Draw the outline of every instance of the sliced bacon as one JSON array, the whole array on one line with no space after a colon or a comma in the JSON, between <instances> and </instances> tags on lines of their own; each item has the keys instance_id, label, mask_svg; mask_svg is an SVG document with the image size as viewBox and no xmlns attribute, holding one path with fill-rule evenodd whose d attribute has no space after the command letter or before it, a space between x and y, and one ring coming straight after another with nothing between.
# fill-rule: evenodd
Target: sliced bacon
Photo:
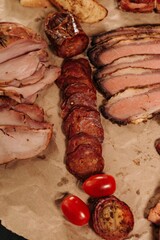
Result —
<instances>
[{"instance_id":1,"label":"sliced bacon","mask_svg":"<svg viewBox=\"0 0 160 240\"><path fill-rule=\"evenodd\" d=\"M141 87L145 87L160 84L160 69L156 70L155 69L135 68L126 67L126 68L117 71L104 78L98 80L97 83L98 86L101 91L102 92L107 96L105 97L110 97L128 88L134 87L136 88Z\"/></svg>"},{"instance_id":2,"label":"sliced bacon","mask_svg":"<svg viewBox=\"0 0 160 240\"><path fill-rule=\"evenodd\" d=\"M42 151L46 149L51 139L52 134L52 130L50 128L40 129L32 129L28 127L22 126L0 126L0 164L8 163L9 162L13 160L20 159L25 159L34 157L41 153Z\"/></svg>"},{"instance_id":3,"label":"sliced bacon","mask_svg":"<svg viewBox=\"0 0 160 240\"><path fill-rule=\"evenodd\" d=\"M132 122L136 123L147 120L149 118L153 117L153 115L160 112L160 85L157 85L159 86L149 88L141 89L130 89L118 94L118 95L105 102L101 109L104 117L108 118L118 123L125 124Z\"/></svg>"}]
</instances>

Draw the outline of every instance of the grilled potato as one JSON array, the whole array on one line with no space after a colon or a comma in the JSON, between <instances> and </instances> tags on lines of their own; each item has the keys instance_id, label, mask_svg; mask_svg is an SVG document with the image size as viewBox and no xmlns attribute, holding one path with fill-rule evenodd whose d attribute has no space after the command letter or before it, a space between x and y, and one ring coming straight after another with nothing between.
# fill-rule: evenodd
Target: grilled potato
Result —
<instances>
[{"instance_id":1,"label":"grilled potato","mask_svg":"<svg viewBox=\"0 0 160 240\"><path fill-rule=\"evenodd\" d=\"M98 3L97 1L93 0L75 0L50 0L51 3L59 10L63 10L68 11L75 15L78 19L80 22L89 23L94 23L104 19L107 16L108 12L106 8Z\"/></svg>"}]
</instances>

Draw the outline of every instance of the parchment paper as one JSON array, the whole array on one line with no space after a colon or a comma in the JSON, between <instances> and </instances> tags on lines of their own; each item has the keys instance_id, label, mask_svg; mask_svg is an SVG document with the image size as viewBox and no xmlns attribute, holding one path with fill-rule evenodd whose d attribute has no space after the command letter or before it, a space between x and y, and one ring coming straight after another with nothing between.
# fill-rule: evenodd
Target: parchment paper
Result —
<instances>
[{"instance_id":1,"label":"parchment paper","mask_svg":"<svg viewBox=\"0 0 160 240\"><path fill-rule=\"evenodd\" d=\"M98 240L100 239L88 226L78 227L71 224L64 219L59 207L60 200L66 192L72 193L87 201L88 196L82 191L80 185L72 175L67 172L64 164L65 142L65 137L61 130L61 125L62 121L59 115L59 90L55 84L48 89L42 92L37 101L38 104L44 108L47 120L54 124L54 132L52 140L48 148L42 155L32 159L16 161L0 166L0 217L3 225L30 240ZM146 216L150 207L160 198L160 157L154 149L154 142L156 138L160 137L160 131L159 120L158 117L143 123L136 125L119 126L110 122L102 117L102 122L105 133L105 139L103 145L103 154L105 161L105 172L115 176L117 184L115 195L128 204L134 213L135 226L128 239L137 240L155 240L156 237L153 226L146 220ZM89 25L85 24L81 25L89 36L105 30L114 29L121 26L138 24L143 23L160 23L160 15L154 13L150 14L135 14L122 12L117 9L116 1L110 0L98 1L106 6L109 12L108 18L99 23ZM13 21L21 23L43 34L43 20L47 12L55 8L45 9L42 8L36 9L25 8L19 5L19 0L0 0L0 21ZM51 59L56 65L60 65L61 60L51 53ZM103 98L98 92L97 94L98 99L97 103L98 107Z\"/></svg>"}]
</instances>

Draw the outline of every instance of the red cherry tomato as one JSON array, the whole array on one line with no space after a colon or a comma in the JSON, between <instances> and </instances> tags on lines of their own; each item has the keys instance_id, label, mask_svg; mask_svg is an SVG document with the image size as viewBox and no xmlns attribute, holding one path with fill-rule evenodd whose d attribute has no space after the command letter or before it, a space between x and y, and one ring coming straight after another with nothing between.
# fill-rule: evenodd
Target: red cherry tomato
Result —
<instances>
[{"instance_id":1,"label":"red cherry tomato","mask_svg":"<svg viewBox=\"0 0 160 240\"><path fill-rule=\"evenodd\" d=\"M61 208L64 215L70 222L76 225L81 226L87 224L89 220L90 216L90 212L88 207L81 199L74 195L70 195L63 199L63 200L61 204Z\"/></svg>"},{"instance_id":2,"label":"red cherry tomato","mask_svg":"<svg viewBox=\"0 0 160 240\"><path fill-rule=\"evenodd\" d=\"M95 175L94 175L85 180L82 186L83 190L89 195L93 197L101 197L111 195L115 192L116 187L116 183L114 177L110 175L104 174L97 174Z\"/></svg>"}]
</instances>

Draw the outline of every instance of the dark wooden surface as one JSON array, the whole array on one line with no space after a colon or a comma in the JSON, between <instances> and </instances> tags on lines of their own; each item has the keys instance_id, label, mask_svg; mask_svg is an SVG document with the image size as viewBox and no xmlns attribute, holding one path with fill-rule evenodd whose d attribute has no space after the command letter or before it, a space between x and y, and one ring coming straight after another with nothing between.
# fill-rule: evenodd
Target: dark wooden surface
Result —
<instances>
[{"instance_id":1,"label":"dark wooden surface","mask_svg":"<svg viewBox=\"0 0 160 240\"><path fill-rule=\"evenodd\" d=\"M3 226L0 224L0 240L26 240L26 239L18 235L7 229Z\"/></svg>"}]
</instances>

